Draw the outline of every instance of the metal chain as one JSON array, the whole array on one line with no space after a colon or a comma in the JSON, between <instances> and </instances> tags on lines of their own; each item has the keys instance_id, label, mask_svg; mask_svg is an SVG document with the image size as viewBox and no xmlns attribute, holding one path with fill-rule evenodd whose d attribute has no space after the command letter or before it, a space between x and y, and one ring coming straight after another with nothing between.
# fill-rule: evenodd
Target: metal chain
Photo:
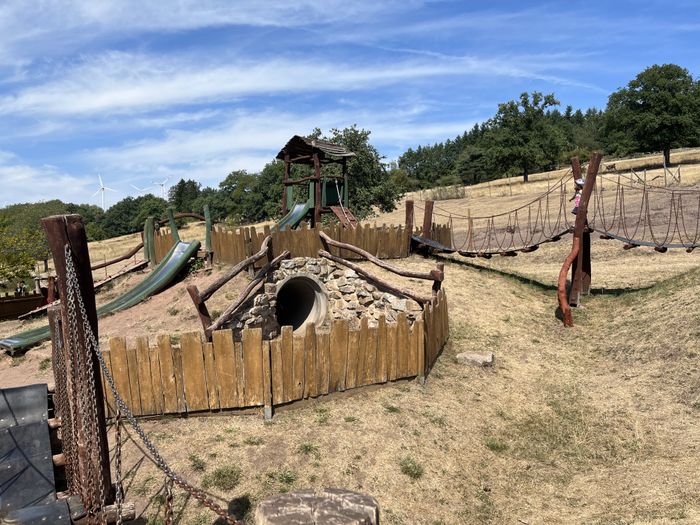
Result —
<instances>
[{"instance_id":1,"label":"metal chain","mask_svg":"<svg viewBox=\"0 0 700 525\"><path fill-rule=\"evenodd\" d=\"M165 486L165 502L164 519L165 525L172 525L174 520L173 503L173 493L172 480L166 477Z\"/></svg>"},{"instance_id":2,"label":"metal chain","mask_svg":"<svg viewBox=\"0 0 700 525\"><path fill-rule=\"evenodd\" d=\"M122 485L122 439L121 434L122 418L121 411L117 409L115 417L115 437L116 441L115 448L115 500L117 511L117 516L116 525L122 525L123 521L123 508Z\"/></svg>"},{"instance_id":3,"label":"metal chain","mask_svg":"<svg viewBox=\"0 0 700 525\"><path fill-rule=\"evenodd\" d=\"M113 378L107 366L94 333L87 320L86 310L79 288L72 259L72 253L67 245L65 254L66 260L66 268L68 276L67 283L69 299L67 304L71 304L70 298L75 297L78 309L84 321L83 326L89 349L95 354L118 407L141 440L151 456L149 459L176 484L189 493L203 505L217 514L231 525L243 525L232 516L205 493L185 480L171 468L162 456L155 445L150 439L120 395L117 389Z\"/></svg>"}]
</instances>

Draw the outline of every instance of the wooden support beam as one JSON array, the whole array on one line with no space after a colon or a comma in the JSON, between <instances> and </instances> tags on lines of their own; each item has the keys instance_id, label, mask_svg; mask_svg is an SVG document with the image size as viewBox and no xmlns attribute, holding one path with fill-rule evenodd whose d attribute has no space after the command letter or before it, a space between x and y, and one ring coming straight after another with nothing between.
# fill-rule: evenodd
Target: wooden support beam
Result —
<instances>
[{"instance_id":1,"label":"wooden support beam","mask_svg":"<svg viewBox=\"0 0 700 525\"><path fill-rule=\"evenodd\" d=\"M414 232L414 200L407 200L405 204L405 227L408 233L408 253L410 253L412 244L411 237Z\"/></svg>"},{"instance_id":2,"label":"wooden support beam","mask_svg":"<svg viewBox=\"0 0 700 525\"><path fill-rule=\"evenodd\" d=\"M144 247L144 243L142 242L124 254L122 255L104 262L93 265L91 269L94 271L114 264L123 261L132 257L140 250Z\"/></svg>"},{"instance_id":3,"label":"wooden support beam","mask_svg":"<svg viewBox=\"0 0 700 525\"><path fill-rule=\"evenodd\" d=\"M260 288L264 283L265 276L283 260L290 256L290 252L286 250L258 271L251 281L240 295L237 300L232 303L205 331L205 335L210 341L212 332L222 327L226 322L230 321L237 310L247 299L250 295Z\"/></svg>"},{"instance_id":4,"label":"wooden support beam","mask_svg":"<svg viewBox=\"0 0 700 525\"><path fill-rule=\"evenodd\" d=\"M431 239L432 218L433 214L434 201L428 199L425 203L423 222L422 233L423 238Z\"/></svg>"},{"instance_id":5,"label":"wooden support beam","mask_svg":"<svg viewBox=\"0 0 700 525\"><path fill-rule=\"evenodd\" d=\"M314 198L314 214L312 227L316 227L321 225L321 208L322 204L321 185L321 178L320 163L318 153L313 153L313 159L315 178L314 189L315 193Z\"/></svg>"},{"instance_id":6,"label":"wooden support beam","mask_svg":"<svg viewBox=\"0 0 700 525\"><path fill-rule=\"evenodd\" d=\"M77 443L89 443L97 448L97 461L82 454L80 444L77 464L71 467L78 481L81 500L89 507L98 505L103 496L108 504L113 501L110 465L101 370L97 356L90 345L91 336L98 340L98 326L91 266L86 233L80 215L64 215L44 218L42 222L53 258L61 297L68 298L68 280L65 250L67 246L71 253L77 281L77 292L82 297L86 318L78 307L69 315L66 299L61 303L62 340L66 362L65 369L69 371L87 367L77 377L92 377L95 387L77 383L73 385L75 393L88 390L92 393L89 397L79 394L74 396L77 400L69 403ZM95 412L97 436L82 425L82 417L87 411ZM100 494L100 487L104 488L105 494ZM91 334L85 332L84 326L88 328Z\"/></svg>"}]
</instances>

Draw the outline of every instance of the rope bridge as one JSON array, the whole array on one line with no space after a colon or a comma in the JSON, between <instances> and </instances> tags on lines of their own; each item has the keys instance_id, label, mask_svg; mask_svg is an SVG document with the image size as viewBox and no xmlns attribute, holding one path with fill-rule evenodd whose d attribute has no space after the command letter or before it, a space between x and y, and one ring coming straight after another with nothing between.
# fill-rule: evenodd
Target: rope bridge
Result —
<instances>
[{"instance_id":1,"label":"rope bridge","mask_svg":"<svg viewBox=\"0 0 700 525\"><path fill-rule=\"evenodd\" d=\"M613 239L625 243L625 249L640 246L649 246L660 252L681 248L691 252L700 245L700 189L684 187L660 187L648 185L621 174L610 175L602 174L597 177L588 212L588 229L600 234L602 239ZM434 205L433 214L448 221L452 231L452 246L443 246L419 237L414 239L439 251L457 252L466 257L512 256L537 250L542 244L559 241L564 235L572 232L576 216L573 212L574 177L571 171L551 185L548 190L529 202L505 212L481 216L456 213ZM416 202L415 207L420 210L425 209Z\"/></svg>"}]
</instances>

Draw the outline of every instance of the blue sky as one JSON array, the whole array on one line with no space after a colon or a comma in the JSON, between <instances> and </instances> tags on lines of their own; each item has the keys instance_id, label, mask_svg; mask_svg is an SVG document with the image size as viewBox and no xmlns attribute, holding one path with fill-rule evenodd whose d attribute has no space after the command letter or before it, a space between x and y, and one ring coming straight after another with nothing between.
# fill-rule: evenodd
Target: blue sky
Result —
<instances>
[{"instance_id":1,"label":"blue sky","mask_svg":"<svg viewBox=\"0 0 700 525\"><path fill-rule=\"evenodd\" d=\"M696 78L700 73L700 5L697 1L603 2L474 2L401 0L320 1L186 0L177 1L109 0L40 1L0 0L0 204L53 199L99 204L97 173L118 193L106 193L108 205L157 180L191 178L213 187L233 169L260 170L293 134L308 134L315 126L325 130L354 124L372 131L371 141L391 161L408 148L449 139L496 113L497 104L517 97L523 91L555 92L563 106L604 108L608 95L651 64L673 62L689 69Z\"/></svg>"}]
</instances>

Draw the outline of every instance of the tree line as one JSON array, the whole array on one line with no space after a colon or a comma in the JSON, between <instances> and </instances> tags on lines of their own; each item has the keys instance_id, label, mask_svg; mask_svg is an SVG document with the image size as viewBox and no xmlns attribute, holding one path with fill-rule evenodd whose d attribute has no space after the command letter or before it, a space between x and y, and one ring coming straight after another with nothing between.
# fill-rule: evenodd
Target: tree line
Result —
<instances>
[{"instance_id":1,"label":"tree line","mask_svg":"<svg viewBox=\"0 0 700 525\"><path fill-rule=\"evenodd\" d=\"M670 148L700 145L700 82L693 79L688 70L674 64L653 65L640 73L624 87L610 94L606 109L575 110L569 105L561 112L560 102L554 94L524 93L517 99L500 104L494 116L457 137L438 144L410 149L400 156L393 176L409 189L460 184L474 184L497 178L521 175L526 182L530 173L556 169L574 155L586 159L592 150L599 150L610 156L622 157L645 152L663 152L666 164L670 164Z\"/></svg>"}]
</instances>

